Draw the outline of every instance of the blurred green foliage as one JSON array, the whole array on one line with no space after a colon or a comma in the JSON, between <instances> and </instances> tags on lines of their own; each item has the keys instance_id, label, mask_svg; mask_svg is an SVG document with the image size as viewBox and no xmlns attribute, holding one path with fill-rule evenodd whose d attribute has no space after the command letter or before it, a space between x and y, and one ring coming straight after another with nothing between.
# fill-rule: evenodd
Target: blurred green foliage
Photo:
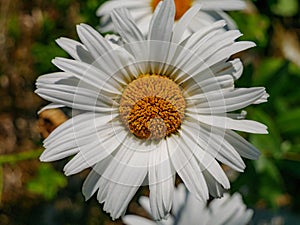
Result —
<instances>
[{"instance_id":1,"label":"blurred green foliage","mask_svg":"<svg viewBox=\"0 0 300 225\"><path fill-rule=\"evenodd\" d=\"M36 177L28 182L27 185L27 189L33 193L39 194L43 196L44 198L48 200L53 199L56 195L59 189L65 187L67 184L67 180L65 176L61 173L56 171L51 165L52 164L41 163L41 164L38 169Z\"/></svg>"}]
</instances>

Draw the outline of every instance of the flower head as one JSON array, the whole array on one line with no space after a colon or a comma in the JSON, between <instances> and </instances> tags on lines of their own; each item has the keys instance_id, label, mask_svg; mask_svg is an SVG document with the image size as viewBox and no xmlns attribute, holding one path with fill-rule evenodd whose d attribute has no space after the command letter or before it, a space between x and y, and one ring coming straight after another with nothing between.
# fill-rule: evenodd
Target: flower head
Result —
<instances>
[{"instance_id":1,"label":"flower head","mask_svg":"<svg viewBox=\"0 0 300 225\"><path fill-rule=\"evenodd\" d=\"M174 17L176 21L180 20L185 13L193 6L200 3L202 10L198 12L195 16L193 20L189 25L186 31L188 33L197 31L204 26L211 24L217 20L221 19L226 20L228 28L232 29L236 28L234 21L223 11L238 10L244 9L246 5L243 0L175 0L176 11ZM110 14L113 9L118 8L124 7L128 9L137 23L137 25L143 34L147 34L150 22L155 9L161 0L110 0L103 3L98 9L96 13L100 18L100 24L101 22L100 32L117 31L114 26L111 19Z\"/></svg>"},{"instance_id":2,"label":"flower head","mask_svg":"<svg viewBox=\"0 0 300 225\"><path fill-rule=\"evenodd\" d=\"M158 221L154 221L135 215L127 215L123 217L123 222L128 225L157 225L155 224L164 225L201 225L226 225L224 224L233 225L246 225L251 219L253 214L253 210L247 209L240 194L236 193L231 196L227 193L221 198L212 200L207 206L207 203L200 201L188 192L182 183L175 189L174 202L172 213L166 220ZM139 201L142 207L151 215L151 211L148 197L141 197Z\"/></svg>"},{"instance_id":3,"label":"flower head","mask_svg":"<svg viewBox=\"0 0 300 225\"><path fill-rule=\"evenodd\" d=\"M267 95L264 88L234 88L234 81L242 74L242 62L238 59L229 59L232 55L255 45L251 42L234 42L241 34L237 31L223 31L224 21L217 22L191 35L185 40L181 41L186 26L199 10L198 6L193 7L174 25L175 6L173 0L164 0L156 10L150 24L148 38L144 37L126 9L117 9L112 12L112 19L122 39L113 37L105 38L88 25L82 24L77 27L77 32L82 43L66 38L60 38L56 42L75 59L55 58L52 62L63 71L38 77L36 93L45 99L52 102L47 108L68 107L73 109L73 116L67 121L54 130L44 142L45 150L39 159L43 161L53 161L75 155L64 168L66 175L75 174L89 167L93 168L83 186L83 193L87 199L97 192L97 199L104 204L104 210L110 213L114 219L123 215L129 202L141 185L148 184L150 189L150 204L154 218L159 219L166 217L172 207L175 177L176 172L192 193L200 199L206 201L210 195L221 196L224 190L229 188L229 181L218 162L219 161L238 171L243 171L245 165L240 156L256 160L259 154L258 150L232 130L254 133L267 133L265 126L257 122L243 119L239 114L228 114L228 112L238 110L251 104L257 104L266 101Z\"/></svg>"}]
</instances>

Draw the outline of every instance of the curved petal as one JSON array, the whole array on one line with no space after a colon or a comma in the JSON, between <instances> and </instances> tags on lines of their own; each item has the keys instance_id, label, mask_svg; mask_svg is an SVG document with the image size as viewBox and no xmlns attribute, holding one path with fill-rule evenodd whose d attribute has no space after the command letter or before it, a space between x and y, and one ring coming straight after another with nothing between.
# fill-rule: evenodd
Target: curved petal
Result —
<instances>
[{"instance_id":1,"label":"curved petal","mask_svg":"<svg viewBox=\"0 0 300 225\"><path fill-rule=\"evenodd\" d=\"M97 59L102 55L111 50L112 50L111 46L105 38L99 33L90 26L86 24L79 24L81 25L77 25L77 32L80 39L84 45L88 50L95 60L96 59Z\"/></svg>"},{"instance_id":2,"label":"curved petal","mask_svg":"<svg viewBox=\"0 0 300 225\"><path fill-rule=\"evenodd\" d=\"M123 8L120 8L113 10L111 15L114 23L114 25L119 34L121 35L124 40L124 41L129 43L132 42L143 41L144 39L143 35L139 29L136 25L127 9Z\"/></svg>"},{"instance_id":3,"label":"curved petal","mask_svg":"<svg viewBox=\"0 0 300 225\"><path fill-rule=\"evenodd\" d=\"M74 40L67 38L60 38L56 40L57 44L63 49L72 57L76 60L82 61L88 63L92 63L96 60L93 57L83 44Z\"/></svg>"}]
</instances>

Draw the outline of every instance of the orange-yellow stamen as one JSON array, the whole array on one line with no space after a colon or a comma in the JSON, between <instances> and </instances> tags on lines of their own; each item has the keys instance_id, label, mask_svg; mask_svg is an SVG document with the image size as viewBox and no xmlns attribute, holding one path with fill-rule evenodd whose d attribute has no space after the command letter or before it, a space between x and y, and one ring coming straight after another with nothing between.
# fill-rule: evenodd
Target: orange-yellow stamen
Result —
<instances>
[{"instance_id":1,"label":"orange-yellow stamen","mask_svg":"<svg viewBox=\"0 0 300 225\"><path fill-rule=\"evenodd\" d=\"M192 5L192 0L174 0L176 9L175 20L179 20L184 14ZM153 13L157 5L161 0L152 0L151 3Z\"/></svg>"},{"instance_id":2,"label":"orange-yellow stamen","mask_svg":"<svg viewBox=\"0 0 300 225\"><path fill-rule=\"evenodd\" d=\"M177 132L184 117L185 101L181 91L178 85L170 79L166 77L158 75L141 75L140 77L128 84L121 97L119 110L121 119L123 123L130 131L132 133L139 138L146 139L158 140Z\"/></svg>"}]
</instances>

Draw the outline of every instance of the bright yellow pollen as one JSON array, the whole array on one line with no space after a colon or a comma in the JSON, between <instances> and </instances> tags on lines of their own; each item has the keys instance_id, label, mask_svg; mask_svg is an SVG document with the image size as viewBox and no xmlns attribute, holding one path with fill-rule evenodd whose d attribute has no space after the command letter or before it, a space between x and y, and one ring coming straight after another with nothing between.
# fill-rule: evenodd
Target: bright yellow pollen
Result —
<instances>
[{"instance_id":1,"label":"bright yellow pollen","mask_svg":"<svg viewBox=\"0 0 300 225\"><path fill-rule=\"evenodd\" d=\"M144 139L158 140L177 132L184 117L184 111L186 106L184 98L178 85L167 77L158 75L142 75L130 83L129 84L124 91L121 98L119 107L120 117L123 123L130 131L132 133L139 138Z\"/></svg>"},{"instance_id":2,"label":"bright yellow pollen","mask_svg":"<svg viewBox=\"0 0 300 225\"><path fill-rule=\"evenodd\" d=\"M193 0L174 0L176 9L175 20L179 20L184 14L192 5ZM161 0L152 0L151 3L153 13L157 5Z\"/></svg>"}]
</instances>

